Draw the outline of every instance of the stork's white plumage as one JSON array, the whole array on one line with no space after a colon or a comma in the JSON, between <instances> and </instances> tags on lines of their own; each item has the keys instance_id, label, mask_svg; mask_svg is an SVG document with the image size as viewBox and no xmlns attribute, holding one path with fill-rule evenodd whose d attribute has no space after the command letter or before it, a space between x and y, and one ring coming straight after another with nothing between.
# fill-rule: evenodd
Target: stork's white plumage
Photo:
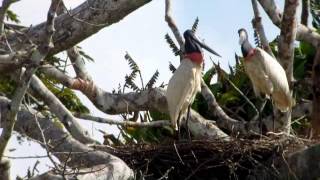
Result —
<instances>
[{"instance_id":1,"label":"stork's white plumage","mask_svg":"<svg viewBox=\"0 0 320 180\"><path fill-rule=\"evenodd\" d=\"M197 92L201 90L201 77L203 58L201 47L216 55L221 56L214 51L210 48L201 42L196 38L191 30L187 30L184 34L185 42L185 58L181 61L180 65L174 73L169 82L167 89L166 96L168 104L168 108L173 128L177 131L181 124L177 124L180 118L184 116L192 103L197 93Z\"/></svg>"},{"instance_id":2,"label":"stork's white plumage","mask_svg":"<svg viewBox=\"0 0 320 180\"><path fill-rule=\"evenodd\" d=\"M180 66L177 68L169 82L167 89L166 98L167 96L168 107L173 128L176 130L178 130L177 122L180 114L181 117L186 114L188 107L193 101L197 93L197 92L201 90L201 75L202 65L194 63L188 58L184 58L181 62Z\"/></svg>"},{"instance_id":3,"label":"stork's white plumage","mask_svg":"<svg viewBox=\"0 0 320 180\"><path fill-rule=\"evenodd\" d=\"M244 58L244 64L245 70L251 81L252 82L255 95L258 96L262 93L266 94L267 97L271 97L275 106L281 111L284 112L288 111L292 104L290 91L285 71L278 61L262 49L257 47L258 48L253 48L249 42L247 37L247 33L244 28L239 30L240 42L242 51Z\"/></svg>"}]
</instances>

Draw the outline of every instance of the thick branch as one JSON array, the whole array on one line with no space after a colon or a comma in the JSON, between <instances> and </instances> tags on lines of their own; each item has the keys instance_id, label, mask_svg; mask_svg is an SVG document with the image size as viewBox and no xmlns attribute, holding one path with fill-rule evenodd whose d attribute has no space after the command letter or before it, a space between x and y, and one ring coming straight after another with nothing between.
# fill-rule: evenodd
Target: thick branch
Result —
<instances>
[{"instance_id":1,"label":"thick branch","mask_svg":"<svg viewBox=\"0 0 320 180\"><path fill-rule=\"evenodd\" d=\"M118 22L126 16L135 10L151 1L152 0L116 0L118 1L110 0L91 0L85 2L74 9L57 17L55 22L56 24L55 28L56 32L53 38L53 40L55 47L49 52L49 56L57 53L72 47L92 35L96 33L103 28L111 25ZM45 38L44 33L46 31L45 22L25 30L28 36L16 34L8 36L9 41L13 48L18 49L25 46L28 41L29 40L25 38L30 36L30 40L35 44L40 44L43 40ZM21 39L25 43L21 43L21 41L17 40L17 37Z\"/></svg>"},{"instance_id":2,"label":"thick branch","mask_svg":"<svg viewBox=\"0 0 320 180\"><path fill-rule=\"evenodd\" d=\"M172 19L171 10L171 0L166 0L165 5L165 20L168 24L168 25L172 31L175 37L179 44L180 48L182 51L183 53L184 49L184 41L173 18Z\"/></svg>"},{"instance_id":3,"label":"thick branch","mask_svg":"<svg viewBox=\"0 0 320 180\"><path fill-rule=\"evenodd\" d=\"M106 92L95 85L94 82L85 81L80 79L75 79L68 76L54 67L46 65L47 68L43 68L42 72L57 80L65 85L70 88L79 90L86 95L97 108L102 111L109 114L116 114L132 112L139 111L144 111L148 110L153 111L158 111L163 113L167 113L167 104L164 90L158 88L145 90L138 93L133 92L124 94L114 94ZM205 138L218 138L217 137L224 138L228 136L220 130L211 122L211 125L207 122L199 115L196 112L192 111L191 119L194 119L189 122L189 127L191 132L194 136L203 137L208 136ZM93 118L98 121L103 121L107 123L105 120ZM116 122L112 121L112 123L123 124L120 122ZM150 124L156 123L160 123L156 121ZM162 123L166 124L165 122ZM142 124L138 125L141 126Z\"/></svg>"},{"instance_id":4,"label":"thick branch","mask_svg":"<svg viewBox=\"0 0 320 180\"><path fill-rule=\"evenodd\" d=\"M79 53L79 51L77 47L76 46L67 50L68 55L71 61L76 74L78 78L82 78L80 79L91 81L92 79L85 67L85 63L82 57Z\"/></svg>"},{"instance_id":5,"label":"thick branch","mask_svg":"<svg viewBox=\"0 0 320 180\"><path fill-rule=\"evenodd\" d=\"M254 17L252 21L252 24L254 28L258 33L261 40L262 46L263 49L271 55L274 56L272 51L269 45L269 43L266 37L265 31L261 21L262 19L260 15L259 8L258 10L257 0L252 0L252 5L254 13Z\"/></svg>"},{"instance_id":6,"label":"thick branch","mask_svg":"<svg viewBox=\"0 0 320 180\"><path fill-rule=\"evenodd\" d=\"M305 26L308 26L309 8L310 4L310 0L302 0L302 4L301 19L301 24Z\"/></svg>"},{"instance_id":7,"label":"thick branch","mask_svg":"<svg viewBox=\"0 0 320 180\"><path fill-rule=\"evenodd\" d=\"M31 88L31 93L43 100L53 114L55 114L68 130L72 135L75 138L81 142L86 143L96 143L96 141L92 139L91 138L88 132L82 128L78 121L72 114L61 102L42 82L42 81L35 76L33 76L31 82L30 86Z\"/></svg>"},{"instance_id":8,"label":"thick branch","mask_svg":"<svg viewBox=\"0 0 320 180\"><path fill-rule=\"evenodd\" d=\"M6 13L12 3L19 1L17 0L3 0L2 5L0 9L0 37L4 32L4 21Z\"/></svg>"},{"instance_id":9,"label":"thick branch","mask_svg":"<svg viewBox=\"0 0 320 180\"><path fill-rule=\"evenodd\" d=\"M293 71L294 49L294 42L296 37L297 29L296 10L298 6L299 2L298 0L286 0L285 3L284 13L281 24L281 31L279 39L279 60L284 69L285 69L289 84L293 81Z\"/></svg>"},{"instance_id":10,"label":"thick branch","mask_svg":"<svg viewBox=\"0 0 320 180\"><path fill-rule=\"evenodd\" d=\"M6 147L9 140L11 136L16 120L18 111L19 111L20 105L25 94L29 86L31 78L36 71L40 63L45 57L52 46L52 42L51 42L54 31L54 20L56 7L60 0L52 0L52 2L48 14L46 25L47 30L45 34L47 38L38 48L38 49L33 51L31 55L31 67L27 67L27 68L23 73L19 81L14 93L10 106L10 110L6 116L6 123L4 127L3 126L3 131L0 137L0 160L1 160Z\"/></svg>"},{"instance_id":11,"label":"thick branch","mask_svg":"<svg viewBox=\"0 0 320 180\"><path fill-rule=\"evenodd\" d=\"M311 43L313 46L318 47L318 46L320 43L320 36L318 33L311 29L301 24L298 24L297 27L297 31L296 40L301 41L303 41ZM272 21L276 26L280 28L281 23L281 19L282 15L280 10L277 6L274 0L258 0L261 5L264 9Z\"/></svg>"},{"instance_id":12,"label":"thick branch","mask_svg":"<svg viewBox=\"0 0 320 180\"><path fill-rule=\"evenodd\" d=\"M127 179L133 177L133 173L129 167L120 159L109 154L105 152L97 151L86 146L73 138L69 133L65 131L63 127L59 122L45 117L36 111L32 110L27 110L26 108L22 107L18 114L17 122L15 126L15 130L22 134L25 134L31 138L43 143L42 140L41 134L36 125L35 116L36 116L40 124L41 128L45 130L43 133L48 143L48 147L50 147L51 153L55 155L61 162L67 162L67 166L81 169L84 168L89 168L98 165L105 166L104 172L108 172L107 176L110 180L111 178L118 179ZM2 116L8 112L8 106L10 102L9 100L3 97L0 97L0 112Z\"/></svg>"}]
</instances>

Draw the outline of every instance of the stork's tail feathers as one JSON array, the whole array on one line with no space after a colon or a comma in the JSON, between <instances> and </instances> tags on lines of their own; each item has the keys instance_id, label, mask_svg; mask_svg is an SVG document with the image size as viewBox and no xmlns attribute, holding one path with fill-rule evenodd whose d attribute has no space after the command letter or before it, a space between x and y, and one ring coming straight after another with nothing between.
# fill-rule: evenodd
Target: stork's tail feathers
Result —
<instances>
[{"instance_id":1,"label":"stork's tail feathers","mask_svg":"<svg viewBox=\"0 0 320 180\"><path fill-rule=\"evenodd\" d=\"M295 99L291 97L290 93L289 92L285 94L281 93L274 93L273 92L272 97L274 104L278 110L279 109L282 112L286 112L290 110L295 104Z\"/></svg>"}]
</instances>

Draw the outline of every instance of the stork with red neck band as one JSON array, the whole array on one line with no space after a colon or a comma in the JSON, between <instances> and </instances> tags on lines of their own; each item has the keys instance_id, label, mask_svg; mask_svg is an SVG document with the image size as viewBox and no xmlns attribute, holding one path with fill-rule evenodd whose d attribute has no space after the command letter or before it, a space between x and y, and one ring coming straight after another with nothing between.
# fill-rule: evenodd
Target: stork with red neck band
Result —
<instances>
[{"instance_id":1,"label":"stork with red neck band","mask_svg":"<svg viewBox=\"0 0 320 180\"><path fill-rule=\"evenodd\" d=\"M184 55L179 67L177 69L169 81L166 94L167 102L172 125L175 130L180 130L180 119L186 115L186 128L188 125L188 121L190 113L190 108L193 101L196 95L201 89L202 69L203 59L203 55L202 48L220 57L221 56L205 44L199 41L194 34L192 30L187 30L184 32L185 44L184 51Z\"/></svg>"},{"instance_id":2,"label":"stork with red neck band","mask_svg":"<svg viewBox=\"0 0 320 180\"><path fill-rule=\"evenodd\" d=\"M261 93L265 94L267 98L271 97L272 101L276 108L283 112L285 112L289 110L293 104L285 71L276 59L270 55L262 49L258 47L254 48L250 43L248 39L248 34L246 30L242 28L238 30L239 38L239 42L244 59L243 64L246 72L250 79L252 83L254 92L256 96L260 96L260 92Z\"/></svg>"}]
</instances>

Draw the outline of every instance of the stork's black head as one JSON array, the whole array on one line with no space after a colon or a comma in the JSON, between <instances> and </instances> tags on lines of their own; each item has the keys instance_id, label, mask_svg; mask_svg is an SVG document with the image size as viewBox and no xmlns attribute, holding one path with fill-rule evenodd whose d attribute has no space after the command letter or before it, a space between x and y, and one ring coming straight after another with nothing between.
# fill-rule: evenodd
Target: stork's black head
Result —
<instances>
[{"instance_id":1,"label":"stork's black head","mask_svg":"<svg viewBox=\"0 0 320 180\"><path fill-rule=\"evenodd\" d=\"M250 51L250 50L254 49L253 48L249 41L248 40L248 35L247 31L243 28L242 28L238 30L239 38L239 44L241 45L241 49L242 51L243 57L246 57Z\"/></svg>"},{"instance_id":2,"label":"stork's black head","mask_svg":"<svg viewBox=\"0 0 320 180\"><path fill-rule=\"evenodd\" d=\"M221 56L209 47L203 43L198 40L194 34L192 30L187 30L184 32L185 44L185 51L187 54L190 53L197 52L201 53L203 48L216 55L220 57L222 57Z\"/></svg>"}]
</instances>

